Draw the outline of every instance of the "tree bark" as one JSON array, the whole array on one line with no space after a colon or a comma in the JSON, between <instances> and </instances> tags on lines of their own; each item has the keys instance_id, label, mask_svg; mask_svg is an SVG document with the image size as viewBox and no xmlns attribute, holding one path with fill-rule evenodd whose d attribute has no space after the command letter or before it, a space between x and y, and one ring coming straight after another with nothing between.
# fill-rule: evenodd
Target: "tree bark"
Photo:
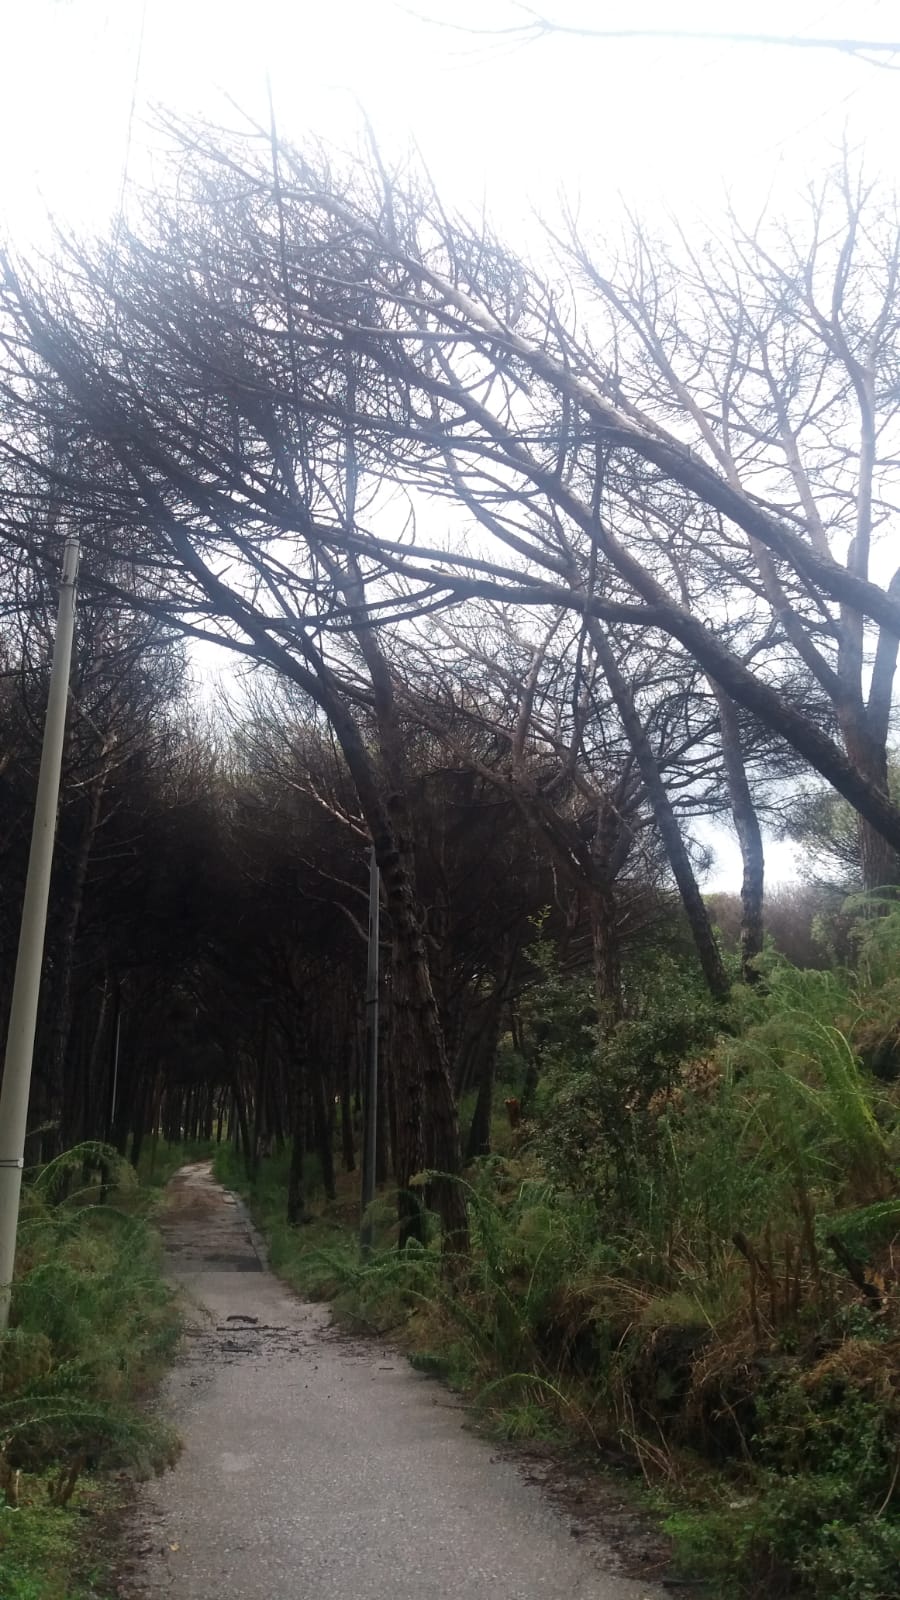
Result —
<instances>
[{"instance_id":1,"label":"tree bark","mask_svg":"<svg viewBox=\"0 0 900 1600\"><path fill-rule=\"evenodd\" d=\"M503 1015L515 969L519 946L518 940L508 936L504 941L502 965L496 976L493 988L479 1018L478 1047L478 1092L466 1148L466 1161L491 1154L491 1133L497 1058Z\"/></svg>"},{"instance_id":2,"label":"tree bark","mask_svg":"<svg viewBox=\"0 0 900 1600\"><path fill-rule=\"evenodd\" d=\"M302 1075L295 1070L292 1095L291 1118L292 1140L288 1182L286 1217L289 1225L298 1226L307 1220L304 1186L304 1151L305 1147L303 1105L303 1088Z\"/></svg>"},{"instance_id":3,"label":"tree bark","mask_svg":"<svg viewBox=\"0 0 900 1600\"><path fill-rule=\"evenodd\" d=\"M73 978L76 946L83 907L87 875L109 769L104 768L91 786L87 813L81 827L75 853L71 885L65 907L57 955L57 981L49 1057L50 1102L60 1119L57 1135L49 1134L41 1146L44 1158L63 1146L72 1131L66 1125L67 1096L66 1091L66 1067L73 1012Z\"/></svg>"},{"instance_id":4,"label":"tree bark","mask_svg":"<svg viewBox=\"0 0 900 1600\"><path fill-rule=\"evenodd\" d=\"M265 1116L270 1028L268 1008L265 1008L263 1018L257 1065L254 1096L254 1116L249 1176L255 1181L259 1172L262 1141L266 1126Z\"/></svg>"},{"instance_id":5,"label":"tree bark","mask_svg":"<svg viewBox=\"0 0 900 1600\"><path fill-rule=\"evenodd\" d=\"M887 753L885 741L874 737L867 724L868 719L863 705L845 706L839 712L841 731L848 755L859 773L889 799L889 787ZM898 853L879 830L859 814L857 823L862 881L865 890L874 890L898 882Z\"/></svg>"},{"instance_id":6,"label":"tree bark","mask_svg":"<svg viewBox=\"0 0 900 1600\"><path fill-rule=\"evenodd\" d=\"M333 1141L333 1128L326 1086L325 1067L318 1063L311 1075L311 1086L316 1147L319 1158L324 1192L328 1201L334 1201L336 1194Z\"/></svg>"},{"instance_id":7,"label":"tree bark","mask_svg":"<svg viewBox=\"0 0 900 1600\"><path fill-rule=\"evenodd\" d=\"M618 910L611 886L601 881L593 886L588 897L591 934L592 961L598 1024L602 1035L608 1033L622 1018L624 1006L622 987L621 955L616 925Z\"/></svg>"},{"instance_id":8,"label":"tree bark","mask_svg":"<svg viewBox=\"0 0 900 1600\"><path fill-rule=\"evenodd\" d=\"M340 1100L341 1112L342 1164L345 1172L354 1172L356 1165L356 1157L348 1060L346 1051L342 1055Z\"/></svg>"},{"instance_id":9,"label":"tree bark","mask_svg":"<svg viewBox=\"0 0 900 1600\"><path fill-rule=\"evenodd\" d=\"M246 1112L245 1102L236 1062L233 1071L233 1087L236 1118L235 1134L237 1149L242 1150L245 1169L249 1176L252 1172L252 1148Z\"/></svg>"},{"instance_id":10,"label":"tree bark","mask_svg":"<svg viewBox=\"0 0 900 1600\"><path fill-rule=\"evenodd\" d=\"M758 818L747 778L742 749L739 723L734 705L728 696L713 682L720 718L720 734L729 792L730 806L741 852L743 868L741 893L742 913L740 941L742 977L747 984L757 982L759 975L754 964L763 947L764 929L764 851Z\"/></svg>"},{"instance_id":11,"label":"tree bark","mask_svg":"<svg viewBox=\"0 0 900 1600\"><path fill-rule=\"evenodd\" d=\"M662 780L658 765L636 709L632 694L620 671L608 638L599 623L592 618L589 624L590 636L634 755L683 904L705 980L714 1000L724 1000L729 992L729 984L707 910L696 879L678 822Z\"/></svg>"}]
</instances>

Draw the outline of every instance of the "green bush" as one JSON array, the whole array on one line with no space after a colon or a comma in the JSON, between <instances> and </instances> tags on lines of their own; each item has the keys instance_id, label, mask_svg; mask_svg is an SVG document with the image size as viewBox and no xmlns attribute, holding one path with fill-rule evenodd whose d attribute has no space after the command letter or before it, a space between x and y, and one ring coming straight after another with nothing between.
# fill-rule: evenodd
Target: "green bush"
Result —
<instances>
[{"instance_id":1,"label":"green bush","mask_svg":"<svg viewBox=\"0 0 900 1600\"><path fill-rule=\"evenodd\" d=\"M897 1440L900 1435L900 1332L891 1272L900 1233L900 1092L868 1070L859 1042L875 1017L880 1036L900 1036L900 909L892 907L862 927L860 970L801 971L768 950L753 989L736 987L728 1007L712 1007L690 968L665 954L628 981L630 1018L605 1037L598 1032L590 984L567 976L543 941L532 954L540 976L524 1006L522 1055L514 1064L528 1075L526 1117L507 1154L476 1162L466 1178L472 1252L463 1260L448 1260L438 1243L397 1250L389 1196L378 1201L375 1252L362 1262L344 1215L328 1208L309 1229L285 1225L286 1156L262 1166L253 1205L273 1244L273 1262L298 1288L333 1299L339 1314L404 1339L419 1366L464 1388L500 1434L576 1437L583 1446L614 1440L639 1462L649 1480L668 1485L669 1523L685 1571L713 1580L720 1593L826 1600L887 1600L894 1592L900 1542Z\"/></svg>"},{"instance_id":2,"label":"green bush","mask_svg":"<svg viewBox=\"0 0 900 1600\"><path fill-rule=\"evenodd\" d=\"M73 1496L90 1503L96 1473L123 1470L142 1476L165 1469L178 1452L174 1432L145 1414L137 1402L171 1357L180 1331L173 1296L162 1280L159 1243L149 1220L147 1203L129 1166L104 1147L83 1146L50 1165L24 1190L10 1328L0 1335L0 1497L19 1509L0 1510L0 1597L76 1600L76 1586L69 1587L63 1575L79 1557L84 1536L63 1512ZM72 1180L101 1164L107 1180L105 1204L99 1202L100 1186L92 1183L73 1191Z\"/></svg>"},{"instance_id":3,"label":"green bush","mask_svg":"<svg viewBox=\"0 0 900 1600\"><path fill-rule=\"evenodd\" d=\"M536 1036L541 1075L535 1103L536 1144L544 1167L555 1184L591 1194L606 1213L630 1213L647 1196L646 1172L658 1157L658 1121L649 1113L655 1097L672 1088L683 1060L712 1047L725 1019L682 965L661 953L638 1014L619 1024L608 1038L598 1036L591 985L565 978L546 955L542 955L543 981L529 999L529 1013Z\"/></svg>"},{"instance_id":4,"label":"green bush","mask_svg":"<svg viewBox=\"0 0 900 1600\"><path fill-rule=\"evenodd\" d=\"M158 1189L164 1188L178 1169L188 1163L212 1159L217 1149L222 1148L211 1141L185 1141L174 1143L156 1136L144 1142L138 1164L138 1175L140 1184Z\"/></svg>"},{"instance_id":5,"label":"green bush","mask_svg":"<svg viewBox=\"0 0 900 1600\"><path fill-rule=\"evenodd\" d=\"M52 1504L53 1476L29 1478L22 1488L19 1511L0 1511L0 1600L97 1600L102 1591L97 1556L85 1542L90 1516L105 1514L109 1507L108 1496L99 1494L90 1484L80 1486L76 1496L79 1515L74 1517L72 1507Z\"/></svg>"}]
</instances>

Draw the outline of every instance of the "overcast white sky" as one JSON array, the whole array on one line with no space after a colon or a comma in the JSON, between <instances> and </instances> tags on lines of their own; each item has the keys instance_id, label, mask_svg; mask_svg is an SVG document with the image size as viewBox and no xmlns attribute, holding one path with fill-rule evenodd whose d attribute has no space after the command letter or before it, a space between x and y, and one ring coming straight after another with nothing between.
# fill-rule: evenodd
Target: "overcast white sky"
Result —
<instances>
[{"instance_id":1,"label":"overcast white sky","mask_svg":"<svg viewBox=\"0 0 900 1600\"><path fill-rule=\"evenodd\" d=\"M895 177L900 140L900 75L836 53L710 42L597 41L560 37L527 44L465 30L510 27L523 13L510 0L31 0L6 0L0 124L4 161L0 203L2 226L20 248L45 237L47 212L76 227L102 227L117 208L126 169L132 182L152 181L152 108L161 104L238 125L237 106L265 118L269 73L281 132L297 140L311 133L344 147L356 146L365 115L388 157L417 147L450 204L486 209L510 242L529 249L538 243L535 212L551 218L564 191L600 233L608 216L612 232L621 197L651 217L667 209L682 218L717 215L728 192L740 208L758 205L773 189L783 203L831 164L845 137L875 175ZM543 0L541 10L563 22L593 26L668 27L882 38L900 37L900 0L830 0L677 0ZM737 852L722 836L715 883L734 883ZM793 848L772 846L768 857L773 877L793 874Z\"/></svg>"},{"instance_id":2,"label":"overcast white sky","mask_svg":"<svg viewBox=\"0 0 900 1600\"><path fill-rule=\"evenodd\" d=\"M364 110L388 152L417 143L445 192L463 204L486 203L507 229L536 207L550 212L562 186L597 212L613 203L618 192L643 205L716 211L724 189L753 198L773 183L795 189L825 167L846 133L882 167L895 158L900 130L898 76L837 54L709 42L545 40L530 44L466 33L466 26L503 28L522 14L512 0L113 0L8 0L3 18L6 65L0 111L6 166L4 210L30 232L46 204L67 217L108 215L117 203L130 111L135 100L130 170L141 176L148 114L159 103L235 120L229 99L264 116L266 72L271 74L282 129L298 137L309 131L352 145ZM548 13L573 24L692 27L882 37L900 34L898 0L754 0L754 4L712 0L543 0Z\"/></svg>"}]
</instances>

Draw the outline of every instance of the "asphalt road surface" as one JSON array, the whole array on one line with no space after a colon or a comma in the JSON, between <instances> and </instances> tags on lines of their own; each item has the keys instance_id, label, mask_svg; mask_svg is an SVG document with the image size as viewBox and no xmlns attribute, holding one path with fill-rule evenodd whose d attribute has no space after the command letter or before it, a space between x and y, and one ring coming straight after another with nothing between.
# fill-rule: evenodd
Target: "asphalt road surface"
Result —
<instances>
[{"instance_id":1,"label":"asphalt road surface","mask_svg":"<svg viewBox=\"0 0 900 1600\"><path fill-rule=\"evenodd\" d=\"M378 1343L356 1342L331 1329L327 1310L298 1300L266 1269L261 1245L238 1202L215 1183L206 1164L184 1168L171 1184L164 1228L171 1275L185 1288L190 1311L184 1354L168 1381L162 1402L180 1430L186 1447L175 1469L142 1491L133 1532L133 1556L121 1592L138 1600L273 1600L662 1600L663 1590L616 1574L613 1553L591 1538L573 1538L572 1522L515 1465L465 1428L465 1414L451 1394Z\"/></svg>"}]
</instances>

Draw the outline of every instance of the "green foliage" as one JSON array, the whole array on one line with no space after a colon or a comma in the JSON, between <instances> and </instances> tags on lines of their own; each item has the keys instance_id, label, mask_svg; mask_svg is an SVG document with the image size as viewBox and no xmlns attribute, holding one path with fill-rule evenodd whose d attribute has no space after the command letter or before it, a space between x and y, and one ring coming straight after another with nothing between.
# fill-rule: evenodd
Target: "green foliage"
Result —
<instances>
[{"instance_id":1,"label":"green foliage","mask_svg":"<svg viewBox=\"0 0 900 1600\"><path fill-rule=\"evenodd\" d=\"M842 1241L852 1255L862 1261L871 1261L900 1234L900 1196L895 1195L869 1205L847 1210L828 1220L828 1232Z\"/></svg>"},{"instance_id":2,"label":"green foliage","mask_svg":"<svg viewBox=\"0 0 900 1600\"><path fill-rule=\"evenodd\" d=\"M879 1194L888 1172L889 1152L878 1118L878 1096L873 1083L864 1081L858 1059L847 1037L837 1028L821 1021L810 1009L785 1008L762 1020L723 1053L723 1064L753 1118L748 1130L748 1143L756 1144L781 1182L792 1182L797 1189L811 1185L829 1188L837 1198L846 1192L860 1199Z\"/></svg>"},{"instance_id":3,"label":"green foliage","mask_svg":"<svg viewBox=\"0 0 900 1600\"><path fill-rule=\"evenodd\" d=\"M95 1482L83 1480L75 1490L71 1504L54 1505L55 1475L23 1476L20 1489L20 1507L15 1511L0 1508L0 1600L97 1600L108 1592L102 1579L103 1555L93 1549L95 1530L100 1530L116 1496Z\"/></svg>"},{"instance_id":4,"label":"green foliage","mask_svg":"<svg viewBox=\"0 0 900 1600\"><path fill-rule=\"evenodd\" d=\"M699 981L672 957L658 953L651 983L647 972L634 975L630 998L638 1013L620 1024L608 1039L598 1038L592 994L586 982L566 981L548 953L538 947L545 980L529 999L529 1013L535 1028L541 1080L534 1109L542 1164L557 1184L592 1193L601 1203L630 1211L642 1191L648 1141L656 1141L657 1124L648 1114L654 1096L670 1088L684 1057L711 1045L723 1021Z\"/></svg>"},{"instance_id":5,"label":"green foliage","mask_svg":"<svg viewBox=\"0 0 900 1600\"><path fill-rule=\"evenodd\" d=\"M862 881L862 864L860 850L859 816L850 803L829 786L800 790L791 803L782 823L783 835L803 845L808 863L812 864L814 879L842 886L845 890ZM900 803L900 759L895 751L888 759L888 791L895 803Z\"/></svg>"},{"instance_id":6,"label":"green foliage","mask_svg":"<svg viewBox=\"0 0 900 1600\"><path fill-rule=\"evenodd\" d=\"M826 1600L887 1600L896 1593L896 1575L900 1567L900 1523L891 1509L896 1473L900 1402L893 1382L897 1371L897 1350L865 1340L847 1341L810 1371L770 1386L758 1400L755 1456L761 1464L753 1516L741 1527L734 1559L749 1563L749 1571L799 1576L810 1592Z\"/></svg>"},{"instance_id":7,"label":"green foliage","mask_svg":"<svg viewBox=\"0 0 900 1600\"><path fill-rule=\"evenodd\" d=\"M730 1582L735 1592L755 1595L810 1594L821 1600L893 1600L900 1563L900 1523L891 1505L896 1482L898 1404L889 1380L897 1361L883 1363L881 1392L873 1393L871 1355L864 1345L855 1347L864 1359L856 1383L847 1381L851 1366L844 1351L844 1372L776 1384L760 1397L754 1456L762 1464L727 1501L720 1495L711 1509L681 1509L670 1517L668 1524L685 1570Z\"/></svg>"},{"instance_id":8,"label":"green foliage","mask_svg":"<svg viewBox=\"0 0 900 1600\"><path fill-rule=\"evenodd\" d=\"M160 1189L164 1188L178 1169L187 1163L212 1159L216 1147L212 1141L194 1141L170 1142L161 1137L155 1137L146 1141L142 1148L138 1165L138 1175L141 1185Z\"/></svg>"},{"instance_id":9,"label":"green foliage","mask_svg":"<svg viewBox=\"0 0 900 1600\"><path fill-rule=\"evenodd\" d=\"M0 1597L75 1600L80 1591L66 1579L85 1536L64 1512L71 1499L89 1506L95 1496L93 1473L126 1469L141 1476L160 1471L174 1459L178 1444L171 1430L146 1415L135 1403L171 1357L180 1330L172 1294L161 1278L158 1240L148 1220L148 1204L130 1167L104 1146L84 1145L48 1165L24 1192L10 1328L0 1336L0 1495L13 1504L0 1512ZM107 1200L100 1204L100 1186L82 1181L98 1166L105 1172Z\"/></svg>"},{"instance_id":10,"label":"green foliage","mask_svg":"<svg viewBox=\"0 0 900 1600\"><path fill-rule=\"evenodd\" d=\"M291 1144L288 1140L283 1148L260 1162L258 1173L252 1178L248 1176L243 1159L230 1142L215 1146L212 1161L214 1174L219 1181L241 1194L251 1203L254 1214L265 1228L270 1242L270 1251L274 1261L279 1251L288 1247L293 1230L289 1229L285 1219L285 1201L291 1157ZM321 1167L318 1156L307 1153L304 1164L304 1193L309 1201L314 1201L322 1189Z\"/></svg>"},{"instance_id":11,"label":"green foliage","mask_svg":"<svg viewBox=\"0 0 900 1600\"><path fill-rule=\"evenodd\" d=\"M900 1234L900 1094L869 1072L857 1044L866 1018L891 1016L900 968L900 912L893 905L857 929L858 969L799 970L768 950L755 989L736 987L729 1007L713 1009L688 969L666 956L631 984L631 1016L607 1038L598 1037L589 985L566 977L542 942L533 954L541 976L527 1002L522 1063L537 1086L527 1120L508 1153L475 1163L466 1178L472 1248L465 1260L448 1260L436 1244L396 1250L389 1196L376 1205L376 1250L363 1262L339 1208L326 1213L309 1229L288 1229L282 1224L286 1167L273 1162L257 1187L278 1265L301 1289L333 1299L338 1314L403 1340L420 1366L467 1391L490 1427L505 1437L574 1437L587 1446L612 1439L638 1459L648 1480L667 1483L669 1526L683 1566L735 1594L885 1600L892 1594L900 1537L896 1442L900 1432L900 1328L890 1274Z\"/></svg>"}]
</instances>

